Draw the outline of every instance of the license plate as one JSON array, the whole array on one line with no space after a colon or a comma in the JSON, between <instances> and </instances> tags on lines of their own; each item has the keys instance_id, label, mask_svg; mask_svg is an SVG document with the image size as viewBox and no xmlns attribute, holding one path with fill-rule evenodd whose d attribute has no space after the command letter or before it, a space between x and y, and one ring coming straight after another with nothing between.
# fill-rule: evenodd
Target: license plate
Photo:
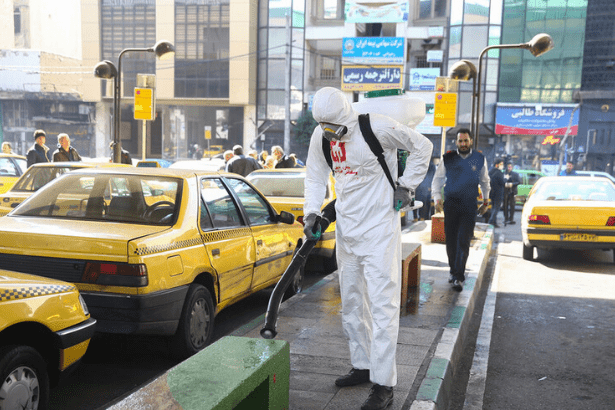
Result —
<instances>
[{"instance_id":1,"label":"license plate","mask_svg":"<svg viewBox=\"0 0 615 410\"><path fill-rule=\"evenodd\" d=\"M592 234L576 233L569 233L565 234L561 234L560 236L560 240L565 241L577 241L588 242L595 241L596 239L596 235Z\"/></svg>"}]
</instances>

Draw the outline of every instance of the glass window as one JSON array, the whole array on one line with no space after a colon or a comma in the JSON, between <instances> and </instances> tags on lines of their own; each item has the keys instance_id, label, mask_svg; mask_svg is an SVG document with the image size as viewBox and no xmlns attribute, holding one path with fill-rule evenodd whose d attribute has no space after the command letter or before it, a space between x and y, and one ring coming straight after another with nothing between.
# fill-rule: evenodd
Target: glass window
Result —
<instances>
[{"instance_id":1,"label":"glass window","mask_svg":"<svg viewBox=\"0 0 615 410\"><path fill-rule=\"evenodd\" d=\"M498 24L496 25L502 24L503 0L491 0L490 7L490 15L489 20L490 24Z\"/></svg>"},{"instance_id":2,"label":"glass window","mask_svg":"<svg viewBox=\"0 0 615 410\"><path fill-rule=\"evenodd\" d=\"M488 30L487 26L471 26L465 25L463 28L463 58L478 58L481 52L487 45L487 36Z\"/></svg>"},{"instance_id":3,"label":"glass window","mask_svg":"<svg viewBox=\"0 0 615 410\"><path fill-rule=\"evenodd\" d=\"M272 211L263 198L250 186L242 180L229 178L227 181L238 197L247 215L250 225L261 225L271 223L272 219Z\"/></svg>"},{"instance_id":4,"label":"glass window","mask_svg":"<svg viewBox=\"0 0 615 410\"><path fill-rule=\"evenodd\" d=\"M484 24L488 23L489 11L489 6L490 0L465 0L464 15L464 24Z\"/></svg>"},{"instance_id":5,"label":"glass window","mask_svg":"<svg viewBox=\"0 0 615 410\"><path fill-rule=\"evenodd\" d=\"M463 0L451 0L451 11L450 24L453 25L457 25L462 24L463 20Z\"/></svg>"},{"instance_id":6,"label":"glass window","mask_svg":"<svg viewBox=\"0 0 615 410\"><path fill-rule=\"evenodd\" d=\"M18 171L16 167L13 163L10 158L6 157L2 158L0 158L0 177L6 177L4 176L14 177L19 176Z\"/></svg>"},{"instance_id":7,"label":"glass window","mask_svg":"<svg viewBox=\"0 0 615 410\"><path fill-rule=\"evenodd\" d=\"M446 12L447 0L435 0L434 9L434 16L437 17L442 17L446 15Z\"/></svg>"},{"instance_id":8,"label":"glass window","mask_svg":"<svg viewBox=\"0 0 615 410\"><path fill-rule=\"evenodd\" d=\"M431 13L432 1L430 0L420 0L419 3L419 17L420 19L424 19L431 18Z\"/></svg>"},{"instance_id":9,"label":"glass window","mask_svg":"<svg viewBox=\"0 0 615 410\"><path fill-rule=\"evenodd\" d=\"M239 215L239 211L230 194L220 179L201 179L201 197L204 202L211 217L214 228L221 229L239 227L244 225Z\"/></svg>"},{"instance_id":10,"label":"glass window","mask_svg":"<svg viewBox=\"0 0 615 410\"><path fill-rule=\"evenodd\" d=\"M17 182L14 186L12 191L27 192L33 192L37 190L59 176L74 169L75 168L61 167L31 167Z\"/></svg>"},{"instance_id":11,"label":"glass window","mask_svg":"<svg viewBox=\"0 0 615 410\"><path fill-rule=\"evenodd\" d=\"M450 32L449 58L461 58L461 27L451 27Z\"/></svg>"}]
</instances>

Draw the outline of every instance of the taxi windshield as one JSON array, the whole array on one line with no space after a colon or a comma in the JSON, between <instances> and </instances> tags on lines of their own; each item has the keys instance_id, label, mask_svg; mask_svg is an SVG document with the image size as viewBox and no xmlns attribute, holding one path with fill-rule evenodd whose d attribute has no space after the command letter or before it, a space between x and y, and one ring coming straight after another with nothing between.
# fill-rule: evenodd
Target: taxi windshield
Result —
<instances>
[{"instance_id":1,"label":"taxi windshield","mask_svg":"<svg viewBox=\"0 0 615 410\"><path fill-rule=\"evenodd\" d=\"M64 167L61 166L57 167L31 167L26 172L16 183L11 191L26 192L34 192L36 191L57 177L75 169L72 167Z\"/></svg>"},{"instance_id":2,"label":"taxi windshield","mask_svg":"<svg viewBox=\"0 0 615 410\"><path fill-rule=\"evenodd\" d=\"M102 174L79 174L69 173L53 181L23 203L9 215L53 218L68 218L141 224L171 225L176 221L181 197L181 179L153 176Z\"/></svg>"}]
</instances>

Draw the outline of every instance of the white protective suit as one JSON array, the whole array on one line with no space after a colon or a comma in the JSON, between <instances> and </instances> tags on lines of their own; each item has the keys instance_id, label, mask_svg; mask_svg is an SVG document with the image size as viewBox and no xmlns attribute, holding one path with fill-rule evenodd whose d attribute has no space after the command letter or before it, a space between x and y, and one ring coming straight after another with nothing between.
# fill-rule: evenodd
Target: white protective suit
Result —
<instances>
[{"instance_id":1,"label":"white protective suit","mask_svg":"<svg viewBox=\"0 0 615 410\"><path fill-rule=\"evenodd\" d=\"M334 88L326 87L316 93L313 102L313 116L316 121L346 126L348 131L339 142L330 142L336 186L336 247L342 303L342 317L344 330L349 342L352 366L358 369L369 369L371 382L385 386L396 386L397 374L395 357L399 325L401 290L401 225L399 212L394 210L393 201L394 191L381 166L363 138L358 121L358 115L342 92ZM431 142L421 134L387 116L370 114L371 128L384 149L384 155L393 179L406 188L415 189L423 179L427 171L433 147ZM331 171L324 156L322 146L322 127L316 127L311 138L306 169L304 214L319 213L325 196L328 177ZM404 176L397 178L397 148L409 151Z\"/></svg>"}]
</instances>

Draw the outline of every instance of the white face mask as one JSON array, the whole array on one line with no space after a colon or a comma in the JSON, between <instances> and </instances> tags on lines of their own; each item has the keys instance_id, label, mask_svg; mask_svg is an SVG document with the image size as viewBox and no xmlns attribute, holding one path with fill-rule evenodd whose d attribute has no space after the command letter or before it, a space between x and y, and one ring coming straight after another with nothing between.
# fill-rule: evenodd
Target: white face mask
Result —
<instances>
[{"instance_id":1,"label":"white face mask","mask_svg":"<svg viewBox=\"0 0 615 410\"><path fill-rule=\"evenodd\" d=\"M324 137L329 141L338 141L346 134L348 130L346 126L337 125L328 123L320 123L321 129L322 127Z\"/></svg>"}]
</instances>

